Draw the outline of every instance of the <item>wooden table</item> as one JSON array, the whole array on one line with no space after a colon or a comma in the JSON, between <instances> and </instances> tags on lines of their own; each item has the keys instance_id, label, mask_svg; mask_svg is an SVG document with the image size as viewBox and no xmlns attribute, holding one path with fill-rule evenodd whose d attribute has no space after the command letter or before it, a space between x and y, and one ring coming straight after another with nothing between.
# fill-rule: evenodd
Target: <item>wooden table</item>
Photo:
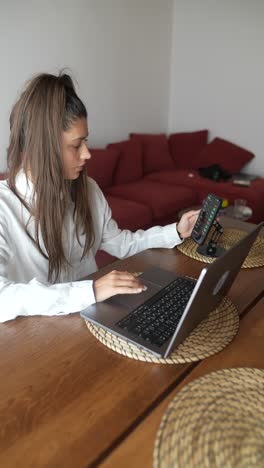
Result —
<instances>
[{"instance_id":1,"label":"wooden table","mask_svg":"<svg viewBox=\"0 0 264 468\"><path fill-rule=\"evenodd\" d=\"M140 423L106 459L101 468L119 467L124 466L124 460L127 468L142 467L147 468L151 468L153 459L153 452L155 439L163 415L172 399L174 398L184 385L197 378L214 371L225 368L240 367L247 367L264 369L264 299L262 299L250 311L241 322L239 331L232 343L221 352L199 363L173 391Z\"/></svg>"},{"instance_id":2,"label":"wooden table","mask_svg":"<svg viewBox=\"0 0 264 468\"><path fill-rule=\"evenodd\" d=\"M255 348L250 346L247 353L240 333L250 327L255 330L255 314L259 314L264 302L259 302L264 292L264 268L242 270L229 294L243 318L241 329L235 341L222 352L204 361L190 364L174 365L151 364L132 360L119 355L104 347L89 333L85 324L78 314L59 317L42 317L20 318L0 325L0 421L1 425L0 448L0 466L5 468L12 467L71 467L75 468L100 465L117 466L133 465L133 461L122 457L129 453L140 466L151 466L151 461L154 437L162 414L171 398L187 381L213 369L233 365L228 353L232 354L235 361L261 367L264 345L263 335L264 323L259 316L262 333L260 341L252 339ZM122 262L115 262L114 268L132 271L143 271L153 265L198 277L203 264L185 256L177 250L156 249L143 252ZM146 446L142 453L135 453L138 434L144 434L146 424ZM235 225L250 230L250 224L235 222ZM95 277L113 269L111 265L98 272Z\"/></svg>"}]
</instances>

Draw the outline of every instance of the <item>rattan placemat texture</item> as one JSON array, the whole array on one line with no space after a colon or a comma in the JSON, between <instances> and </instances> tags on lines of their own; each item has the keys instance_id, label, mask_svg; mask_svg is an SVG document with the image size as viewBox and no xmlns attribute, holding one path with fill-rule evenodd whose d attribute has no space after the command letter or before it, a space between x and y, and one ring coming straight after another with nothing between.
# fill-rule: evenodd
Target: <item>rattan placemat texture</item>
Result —
<instances>
[{"instance_id":1,"label":"rattan placemat texture","mask_svg":"<svg viewBox=\"0 0 264 468\"><path fill-rule=\"evenodd\" d=\"M264 236L258 236L242 266L242 268L248 268L259 267L264 266ZM190 237L181 244L177 246L177 249L188 256L192 258L203 262L210 263L215 260L214 258L201 255L196 251L198 246ZM219 245L227 249L228 249L237 243L241 239L246 235L245 231L234 229L229 228L225 228L224 232L219 241Z\"/></svg>"},{"instance_id":2,"label":"rattan placemat texture","mask_svg":"<svg viewBox=\"0 0 264 468\"><path fill-rule=\"evenodd\" d=\"M138 360L155 363L174 364L194 362L210 356L224 349L232 340L238 331L239 323L239 318L237 310L231 301L226 297L217 308L209 314L209 316L199 324L185 340L172 352L168 358L160 358L125 340L99 326L86 321L87 326L90 331L99 341L112 350L127 357Z\"/></svg>"},{"instance_id":3,"label":"rattan placemat texture","mask_svg":"<svg viewBox=\"0 0 264 468\"><path fill-rule=\"evenodd\" d=\"M176 396L168 407L162 419L156 438L154 452L154 468L162 468L175 467L184 468L188 467L241 468L264 467L264 370L245 368L232 368L213 372L194 381L185 386Z\"/></svg>"}]
</instances>

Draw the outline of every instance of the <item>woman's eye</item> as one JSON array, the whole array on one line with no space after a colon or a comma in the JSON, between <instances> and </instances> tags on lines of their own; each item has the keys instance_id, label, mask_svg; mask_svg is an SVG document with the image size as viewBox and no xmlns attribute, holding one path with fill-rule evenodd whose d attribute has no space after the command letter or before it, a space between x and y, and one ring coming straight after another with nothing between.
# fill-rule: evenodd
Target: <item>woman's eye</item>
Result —
<instances>
[{"instance_id":1,"label":"woman's eye","mask_svg":"<svg viewBox=\"0 0 264 468\"><path fill-rule=\"evenodd\" d=\"M74 145L73 144L73 148L77 150L81 148L82 144L83 144L87 145L88 143L88 138L87 138L83 140L81 140L83 141L76 146Z\"/></svg>"}]
</instances>

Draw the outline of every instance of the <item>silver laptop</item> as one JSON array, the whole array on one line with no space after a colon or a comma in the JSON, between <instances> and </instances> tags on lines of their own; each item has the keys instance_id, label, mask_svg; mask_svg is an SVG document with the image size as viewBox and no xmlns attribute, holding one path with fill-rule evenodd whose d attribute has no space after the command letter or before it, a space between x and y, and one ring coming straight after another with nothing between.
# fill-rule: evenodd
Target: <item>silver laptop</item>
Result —
<instances>
[{"instance_id":1,"label":"silver laptop","mask_svg":"<svg viewBox=\"0 0 264 468\"><path fill-rule=\"evenodd\" d=\"M197 280L158 268L152 268L141 275L141 281L148 286L146 291L135 295L131 294L117 295L103 302L96 303L81 311L81 317L96 324L160 357L167 357L214 308L220 303L231 287L249 251L264 223L261 223L235 245L209 265L203 268Z\"/></svg>"}]
</instances>

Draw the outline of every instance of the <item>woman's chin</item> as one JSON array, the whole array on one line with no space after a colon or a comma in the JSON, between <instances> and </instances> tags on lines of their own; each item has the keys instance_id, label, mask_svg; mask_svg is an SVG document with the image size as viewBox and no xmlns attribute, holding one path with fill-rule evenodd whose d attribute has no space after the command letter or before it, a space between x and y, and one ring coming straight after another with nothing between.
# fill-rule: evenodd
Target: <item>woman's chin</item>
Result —
<instances>
[{"instance_id":1,"label":"woman's chin","mask_svg":"<svg viewBox=\"0 0 264 468\"><path fill-rule=\"evenodd\" d=\"M69 172L65 174L64 177L67 180L74 180L78 179L80 175L83 171L82 169L84 168L75 168L77 169L73 169L69 171L67 171Z\"/></svg>"},{"instance_id":2,"label":"woman's chin","mask_svg":"<svg viewBox=\"0 0 264 468\"><path fill-rule=\"evenodd\" d=\"M80 176L80 172L77 173L76 171L75 173L70 175L66 175L65 178L67 180L75 180L79 178Z\"/></svg>"}]
</instances>

